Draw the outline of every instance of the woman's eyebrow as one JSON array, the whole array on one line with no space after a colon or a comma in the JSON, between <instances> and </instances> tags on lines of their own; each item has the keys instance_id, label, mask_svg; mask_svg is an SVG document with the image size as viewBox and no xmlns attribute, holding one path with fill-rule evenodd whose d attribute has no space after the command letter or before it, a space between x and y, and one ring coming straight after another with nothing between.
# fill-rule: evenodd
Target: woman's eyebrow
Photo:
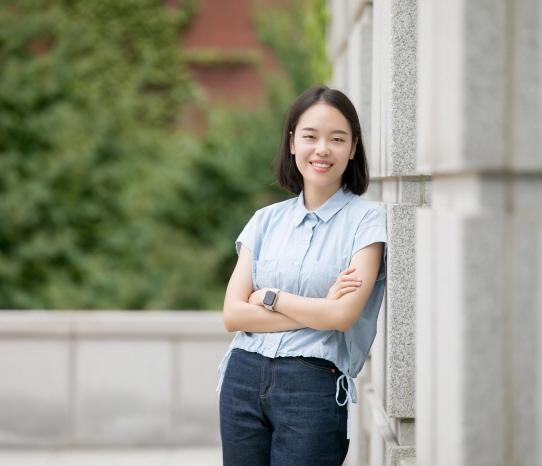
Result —
<instances>
[{"instance_id":1,"label":"woman's eyebrow","mask_svg":"<svg viewBox=\"0 0 542 466\"><path fill-rule=\"evenodd\" d=\"M346 131L337 129L338 130L334 130L330 132L332 133L337 133L346 135L350 134ZM317 129L309 127L305 127L301 129L304 131L312 131L317 132Z\"/></svg>"}]
</instances>

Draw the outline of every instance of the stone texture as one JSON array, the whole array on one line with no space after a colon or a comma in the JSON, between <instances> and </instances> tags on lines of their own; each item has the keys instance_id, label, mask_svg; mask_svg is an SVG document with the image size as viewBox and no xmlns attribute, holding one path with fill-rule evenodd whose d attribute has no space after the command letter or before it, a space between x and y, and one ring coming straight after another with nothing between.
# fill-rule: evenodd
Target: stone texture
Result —
<instances>
[{"instance_id":1,"label":"stone texture","mask_svg":"<svg viewBox=\"0 0 542 466\"><path fill-rule=\"evenodd\" d=\"M416 428L415 419L413 418L394 418L394 432L397 438L398 442L400 446L415 446L416 442L415 432Z\"/></svg>"},{"instance_id":2,"label":"stone texture","mask_svg":"<svg viewBox=\"0 0 542 466\"><path fill-rule=\"evenodd\" d=\"M360 117L361 103L361 84L359 80L362 71L361 36L361 23L358 21L353 25L348 37L346 54L348 82L348 86L346 90L347 95L354 105Z\"/></svg>"},{"instance_id":3,"label":"stone texture","mask_svg":"<svg viewBox=\"0 0 542 466\"><path fill-rule=\"evenodd\" d=\"M371 179L367 192L364 194L364 198L369 199L367 200L375 201L379 202L382 201L382 182L378 180Z\"/></svg>"},{"instance_id":4,"label":"stone texture","mask_svg":"<svg viewBox=\"0 0 542 466\"><path fill-rule=\"evenodd\" d=\"M386 342L387 346L386 371L386 409L390 416L406 418L415 417L415 296L416 292L415 269L415 207L406 205L392 205L387 207L389 212L388 233L389 238L388 251L387 312Z\"/></svg>"},{"instance_id":5,"label":"stone texture","mask_svg":"<svg viewBox=\"0 0 542 466\"><path fill-rule=\"evenodd\" d=\"M462 73L461 80L463 104L459 114L451 116L459 119L464 142L464 152L456 155L462 156L461 167L469 169L486 169L501 168L505 166L505 138L507 125L506 94L507 61L505 37L507 10L506 0L483 0L471 1L463 0L446 4L456 6L451 13L453 18L457 13L461 36L454 39L460 44L460 56ZM452 64L441 56L440 60L444 74ZM450 98L457 98L459 95L451 95ZM441 88L441 92L446 92L445 88ZM448 162L441 159L441 163Z\"/></svg>"},{"instance_id":6,"label":"stone texture","mask_svg":"<svg viewBox=\"0 0 542 466\"><path fill-rule=\"evenodd\" d=\"M416 89L417 83L416 76L417 72L416 67L416 0L391 0L391 34L390 95L390 114L389 156L391 160L388 165L391 169L387 172L392 175L403 175L414 174L416 170Z\"/></svg>"},{"instance_id":7,"label":"stone texture","mask_svg":"<svg viewBox=\"0 0 542 466\"><path fill-rule=\"evenodd\" d=\"M505 164L505 154L507 127L506 94L507 61L505 40L506 22L506 2L489 0L445 2L435 2L420 0L419 67L419 117L420 128L418 139L420 150L418 156L418 167L422 172L504 168Z\"/></svg>"},{"instance_id":8,"label":"stone texture","mask_svg":"<svg viewBox=\"0 0 542 466\"><path fill-rule=\"evenodd\" d=\"M383 302L379 314L377 324L377 333L370 351L371 357L371 384L380 402L385 408L386 396L386 375L385 371L386 365L386 351L387 347L386 343L387 307L386 303L387 299L385 291Z\"/></svg>"},{"instance_id":9,"label":"stone texture","mask_svg":"<svg viewBox=\"0 0 542 466\"><path fill-rule=\"evenodd\" d=\"M462 364L464 375L462 394L463 423L460 427L463 440L464 465L497 466L506 466L505 447L506 443L505 428L507 421L505 411L505 391L503 382L506 377L506 369L503 363L506 341L504 337L506 311L504 304L506 285L504 278L502 254L506 246L504 239L504 218L500 212L484 213L476 217L463 220L463 269L454 272L464 279L464 291L461 308L456 310L461 316L463 325L461 338L464 350ZM491 292L481 292L481 290L491 290Z\"/></svg>"},{"instance_id":10,"label":"stone texture","mask_svg":"<svg viewBox=\"0 0 542 466\"><path fill-rule=\"evenodd\" d=\"M389 446L387 453L387 458L386 465L393 466L400 466L401 462L405 459L411 459L409 460L415 459L415 448L411 447L393 446Z\"/></svg>"},{"instance_id":11,"label":"stone texture","mask_svg":"<svg viewBox=\"0 0 542 466\"><path fill-rule=\"evenodd\" d=\"M417 461L416 458L411 458L413 457L409 458L401 458L398 463L398 466L415 466L417 465Z\"/></svg>"},{"instance_id":12,"label":"stone texture","mask_svg":"<svg viewBox=\"0 0 542 466\"><path fill-rule=\"evenodd\" d=\"M437 145L437 136L436 131L437 127L436 110L437 81L435 64L437 51L437 26L435 10L438 6L434 0L417 0L418 19L417 24L418 35L417 44L417 84L418 82L416 117L417 121L416 142L416 168L419 173L427 174L431 173Z\"/></svg>"},{"instance_id":13,"label":"stone texture","mask_svg":"<svg viewBox=\"0 0 542 466\"><path fill-rule=\"evenodd\" d=\"M67 340L48 340L34 341L29 339L0 340L0 444L13 446L29 444L42 445L52 442L64 443L68 437L70 429L70 401L68 368L70 359L69 352L69 344Z\"/></svg>"},{"instance_id":14,"label":"stone texture","mask_svg":"<svg viewBox=\"0 0 542 466\"><path fill-rule=\"evenodd\" d=\"M435 390L436 408L434 464L440 466L465 466L469 465L505 466L504 449L504 425L505 421L503 379L505 372L502 362L504 349L502 336L504 326L502 249L504 245L503 217L497 213L474 216L470 214L451 212L437 213L433 220L433 250L426 252L433 255L433 286L436 329L434 355Z\"/></svg>"},{"instance_id":15,"label":"stone texture","mask_svg":"<svg viewBox=\"0 0 542 466\"><path fill-rule=\"evenodd\" d=\"M387 84L389 79L389 41L389 0L383 0L373 4L373 21L372 28L373 32L372 91L371 107L372 111L371 120L370 152L371 156L370 164L372 176L380 177L386 175L386 165L388 148L386 139L388 132L388 117L389 109L388 100L389 88Z\"/></svg>"},{"instance_id":16,"label":"stone texture","mask_svg":"<svg viewBox=\"0 0 542 466\"><path fill-rule=\"evenodd\" d=\"M218 416L218 397L216 393L216 388L218 380L218 366L227 349L227 344L222 342L184 341L176 346L175 363L177 367L175 373L179 375L175 385L177 390L176 398L178 401L175 416L175 423L178 434L176 444L196 446L214 444L218 444L220 440Z\"/></svg>"},{"instance_id":17,"label":"stone texture","mask_svg":"<svg viewBox=\"0 0 542 466\"><path fill-rule=\"evenodd\" d=\"M416 447L417 466L436 466L435 456L436 446L436 359L435 355L436 341L436 313L434 303L434 282L435 258L434 231L432 224L433 212L428 208L418 208L416 214L416 377Z\"/></svg>"},{"instance_id":18,"label":"stone texture","mask_svg":"<svg viewBox=\"0 0 542 466\"><path fill-rule=\"evenodd\" d=\"M78 422L76 428L78 440L81 444L125 444L158 445L166 443L171 424L172 401L171 384L171 357L172 349L171 344L165 341L139 341L135 340L113 341L86 340L79 343L77 352L76 375L76 408Z\"/></svg>"},{"instance_id":19,"label":"stone texture","mask_svg":"<svg viewBox=\"0 0 542 466\"><path fill-rule=\"evenodd\" d=\"M372 37L373 31L373 10L372 5L367 5L359 22L361 31L360 72L358 77L360 93L359 115L367 158L370 162L373 160L371 152L371 123L372 101L373 43ZM371 172L374 168L370 166Z\"/></svg>"},{"instance_id":20,"label":"stone texture","mask_svg":"<svg viewBox=\"0 0 542 466\"><path fill-rule=\"evenodd\" d=\"M540 330L538 326L542 304L540 294L532 291L542 289L542 264L539 253L539 239L542 229L542 210L540 205L534 207L533 199L537 199L539 205L542 201L542 184L531 179L518 181L514 190L516 202L523 207L507 217L508 227L506 233L506 242L508 246L505 252L505 259L507 266L506 287L510 292L505 293L507 332L505 336L506 347L504 363L507 368L507 376L504 382L506 390L506 405L509 412L506 437L513 440L508 456L509 463L520 466L536 464L539 453L536 448L542 437L542 432L536 407L540 402L542 387L540 372L537 377L537 369L542 357L542 348L540 342ZM526 198L532 199L527 203Z\"/></svg>"},{"instance_id":21,"label":"stone texture","mask_svg":"<svg viewBox=\"0 0 542 466\"><path fill-rule=\"evenodd\" d=\"M542 65L542 3L538 0L518 0L512 3L513 13L511 18L513 22L512 29L514 33L512 71L513 69L512 93L513 134L511 144L512 166L519 170L540 170L542 166Z\"/></svg>"},{"instance_id":22,"label":"stone texture","mask_svg":"<svg viewBox=\"0 0 542 466\"><path fill-rule=\"evenodd\" d=\"M358 395L358 403L350 405L349 416L352 416L351 421L352 430L358 434L351 437L347 456L344 462L344 466L350 466L367 465L368 444L369 445L366 426L364 425L367 414L368 406L366 398L364 395L364 386L367 384L370 361L367 359L361 372L355 380L355 383Z\"/></svg>"}]
</instances>

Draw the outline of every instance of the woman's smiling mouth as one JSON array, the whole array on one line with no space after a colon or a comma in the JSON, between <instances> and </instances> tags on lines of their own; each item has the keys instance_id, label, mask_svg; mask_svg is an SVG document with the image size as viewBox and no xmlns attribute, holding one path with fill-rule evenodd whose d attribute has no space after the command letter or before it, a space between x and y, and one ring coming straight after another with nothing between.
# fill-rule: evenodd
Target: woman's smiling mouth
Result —
<instances>
[{"instance_id":1,"label":"woman's smiling mouth","mask_svg":"<svg viewBox=\"0 0 542 466\"><path fill-rule=\"evenodd\" d=\"M324 172L328 170L332 167L333 164L325 162L320 162L312 161L310 162L309 162L315 170L315 171L320 172Z\"/></svg>"}]
</instances>

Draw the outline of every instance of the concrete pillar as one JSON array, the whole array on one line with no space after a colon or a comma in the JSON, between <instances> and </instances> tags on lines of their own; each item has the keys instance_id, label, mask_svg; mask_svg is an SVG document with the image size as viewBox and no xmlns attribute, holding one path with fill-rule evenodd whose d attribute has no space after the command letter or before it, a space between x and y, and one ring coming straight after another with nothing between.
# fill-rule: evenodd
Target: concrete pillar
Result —
<instances>
[{"instance_id":1,"label":"concrete pillar","mask_svg":"<svg viewBox=\"0 0 542 466\"><path fill-rule=\"evenodd\" d=\"M417 413L417 465L422 466L525 466L539 463L541 431L540 412L541 395L540 292L541 284L540 236L542 229L542 160L539 134L542 128L541 43L542 6L536 1L479 0L448 2L419 1L417 169L432 176L432 206L417 212Z\"/></svg>"}]
</instances>

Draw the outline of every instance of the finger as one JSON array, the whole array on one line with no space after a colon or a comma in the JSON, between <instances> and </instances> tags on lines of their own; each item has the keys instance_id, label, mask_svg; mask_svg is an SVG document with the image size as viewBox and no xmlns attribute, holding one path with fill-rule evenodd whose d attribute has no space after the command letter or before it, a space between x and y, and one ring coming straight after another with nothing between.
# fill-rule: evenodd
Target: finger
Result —
<instances>
[{"instance_id":1,"label":"finger","mask_svg":"<svg viewBox=\"0 0 542 466\"><path fill-rule=\"evenodd\" d=\"M338 284L351 283L362 283L363 279L362 281L361 278L347 277L341 277L340 280L337 281Z\"/></svg>"},{"instance_id":2,"label":"finger","mask_svg":"<svg viewBox=\"0 0 542 466\"><path fill-rule=\"evenodd\" d=\"M362 282L360 281L344 281L346 282L341 282L336 285L339 285L339 289L341 289L347 287L358 287L362 285Z\"/></svg>"},{"instance_id":3,"label":"finger","mask_svg":"<svg viewBox=\"0 0 542 466\"><path fill-rule=\"evenodd\" d=\"M338 297L340 297L344 295L357 290L359 288L357 287L345 287L347 288L343 288L337 292Z\"/></svg>"},{"instance_id":4,"label":"finger","mask_svg":"<svg viewBox=\"0 0 542 466\"><path fill-rule=\"evenodd\" d=\"M349 267L345 270L342 272L341 272L339 276L342 276L347 275L351 273L356 270L356 267L350 266L352 267Z\"/></svg>"}]
</instances>

